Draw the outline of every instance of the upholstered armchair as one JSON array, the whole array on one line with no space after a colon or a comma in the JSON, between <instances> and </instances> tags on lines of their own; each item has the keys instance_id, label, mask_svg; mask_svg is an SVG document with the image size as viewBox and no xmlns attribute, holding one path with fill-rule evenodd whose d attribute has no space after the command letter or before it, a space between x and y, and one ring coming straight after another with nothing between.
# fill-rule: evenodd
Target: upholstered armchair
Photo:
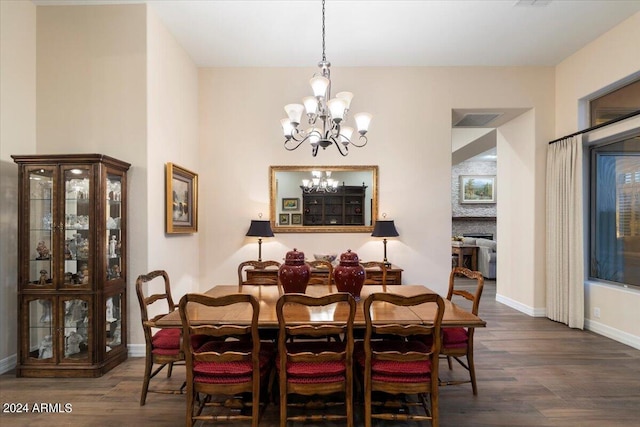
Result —
<instances>
[{"instance_id":1,"label":"upholstered armchair","mask_svg":"<svg viewBox=\"0 0 640 427\"><path fill-rule=\"evenodd\" d=\"M465 238L463 240L464 245L474 245L478 246L477 259L477 267L478 271L482 272L483 277L489 279L496 279L497 251L497 241L483 238Z\"/></svg>"}]
</instances>

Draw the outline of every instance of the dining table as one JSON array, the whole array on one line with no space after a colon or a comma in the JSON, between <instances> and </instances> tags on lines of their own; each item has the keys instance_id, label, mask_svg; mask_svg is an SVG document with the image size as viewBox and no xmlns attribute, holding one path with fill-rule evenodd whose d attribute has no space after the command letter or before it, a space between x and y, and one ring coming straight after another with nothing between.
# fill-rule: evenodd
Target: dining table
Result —
<instances>
[{"instance_id":1,"label":"dining table","mask_svg":"<svg viewBox=\"0 0 640 427\"><path fill-rule=\"evenodd\" d=\"M203 293L213 297L218 297L238 293L252 294L258 300L260 308L258 323L259 329L274 330L278 328L278 320L276 314L276 304L283 291L281 287L276 285L244 285L239 292L238 285L217 285ZM435 304L427 304L411 307L402 307L380 302L373 305L371 314L374 323L431 324L435 315ZM190 305L188 309L191 323L195 325L247 324L251 323L251 309L248 303L246 309L196 306ZM288 324L326 323L345 323L348 313L348 308L345 302L325 307L297 307L288 317ZM357 301L357 308L354 323L354 329L365 329L363 302L371 293L386 292L407 296L436 292L423 285L404 285L396 286L374 285L364 285ZM444 298L445 307L441 327L485 327L487 323L477 316ZM176 310L157 320L157 326L163 328L178 328L182 326L179 312ZM334 285L308 285L305 294L312 296L321 296L338 291Z\"/></svg>"}]
</instances>

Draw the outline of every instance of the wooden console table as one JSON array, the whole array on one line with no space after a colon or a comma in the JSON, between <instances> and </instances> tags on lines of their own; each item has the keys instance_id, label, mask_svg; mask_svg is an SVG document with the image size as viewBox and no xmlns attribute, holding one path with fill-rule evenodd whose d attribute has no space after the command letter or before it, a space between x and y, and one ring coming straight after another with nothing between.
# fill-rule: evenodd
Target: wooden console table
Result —
<instances>
[{"instance_id":1,"label":"wooden console table","mask_svg":"<svg viewBox=\"0 0 640 427\"><path fill-rule=\"evenodd\" d=\"M465 256L470 257L471 261L470 266L467 264L466 266L475 272L477 269L477 258L478 246L465 245L463 246L452 246L452 255L457 255L458 259L457 266L461 267L465 266L464 260Z\"/></svg>"},{"instance_id":2,"label":"wooden console table","mask_svg":"<svg viewBox=\"0 0 640 427\"><path fill-rule=\"evenodd\" d=\"M262 278L277 278L278 270L272 269L261 270L247 269L246 272L247 276L247 280ZM402 269L397 266L393 265L387 268L387 285L400 285L402 282ZM366 269L367 277L374 279L381 279L382 273L379 269ZM312 276L326 276L328 272L328 269L312 268L311 273Z\"/></svg>"}]
</instances>

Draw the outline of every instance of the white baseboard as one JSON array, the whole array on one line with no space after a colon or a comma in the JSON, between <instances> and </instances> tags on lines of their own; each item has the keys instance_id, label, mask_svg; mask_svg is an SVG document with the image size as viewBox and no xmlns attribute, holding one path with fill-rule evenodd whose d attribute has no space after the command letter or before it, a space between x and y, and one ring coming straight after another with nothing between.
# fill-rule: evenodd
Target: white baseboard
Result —
<instances>
[{"instance_id":1,"label":"white baseboard","mask_svg":"<svg viewBox=\"0 0 640 427\"><path fill-rule=\"evenodd\" d=\"M585 318L584 325L585 329L619 342L630 346L636 349L640 350L640 337L628 333L611 327L593 320Z\"/></svg>"},{"instance_id":2,"label":"white baseboard","mask_svg":"<svg viewBox=\"0 0 640 427\"><path fill-rule=\"evenodd\" d=\"M517 301L499 294L496 294L496 301L508 306L516 310L528 315L532 317L546 317L546 308L537 308L528 306Z\"/></svg>"},{"instance_id":3,"label":"white baseboard","mask_svg":"<svg viewBox=\"0 0 640 427\"><path fill-rule=\"evenodd\" d=\"M611 327L601 323L585 318L584 323L584 328L588 330L616 341L640 350L640 337L628 333ZM496 294L496 301L508 306L523 313L533 317L546 317L546 308L535 308L528 306L504 296Z\"/></svg>"},{"instance_id":4,"label":"white baseboard","mask_svg":"<svg viewBox=\"0 0 640 427\"><path fill-rule=\"evenodd\" d=\"M128 347L128 357L146 357L146 345L144 344L129 344Z\"/></svg>"},{"instance_id":5,"label":"white baseboard","mask_svg":"<svg viewBox=\"0 0 640 427\"><path fill-rule=\"evenodd\" d=\"M0 374L3 374L14 369L16 367L17 361L17 354L13 354L1 360L0 361Z\"/></svg>"}]
</instances>

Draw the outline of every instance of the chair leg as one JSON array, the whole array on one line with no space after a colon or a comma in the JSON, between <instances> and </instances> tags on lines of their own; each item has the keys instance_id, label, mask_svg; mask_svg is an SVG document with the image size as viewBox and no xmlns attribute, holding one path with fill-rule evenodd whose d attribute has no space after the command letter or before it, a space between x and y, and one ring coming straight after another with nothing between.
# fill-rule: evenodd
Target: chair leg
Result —
<instances>
[{"instance_id":1,"label":"chair leg","mask_svg":"<svg viewBox=\"0 0 640 427\"><path fill-rule=\"evenodd\" d=\"M194 392L192 386L187 386L186 419L186 427L192 427L193 423L193 418L194 396Z\"/></svg>"},{"instance_id":2,"label":"chair leg","mask_svg":"<svg viewBox=\"0 0 640 427\"><path fill-rule=\"evenodd\" d=\"M280 383L280 399L279 403L280 407L280 427L286 427L287 423L287 402L286 383L286 379L283 383L282 379ZM281 375L280 380L283 377Z\"/></svg>"},{"instance_id":3,"label":"chair leg","mask_svg":"<svg viewBox=\"0 0 640 427\"><path fill-rule=\"evenodd\" d=\"M431 415L432 419L431 421L432 427L438 427L439 421L439 411L438 407L439 405L439 401L437 389L435 390L437 391L430 393L431 411Z\"/></svg>"},{"instance_id":4,"label":"chair leg","mask_svg":"<svg viewBox=\"0 0 640 427\"><path fill-rule=\"evenodd\" d=\"M451 356L447 356L447 359L449 370L452 370L452 360Z\"/></svg>"},{"instance_id":5,"label":"chair leg","mask_svg":"<svg viewBox=\"0 0 640 427\"><path fill-rule=\"evenodd\" d=\"M153 362L151 358L148 354L145 360L145 371L144 375L142 388L140 402L140 406L144 406L146 402L146 398L151 377L151 371Z\"/></svg>"},{"instance_id":6,"label":"chair leg","mask_svg":"<svg viewBox=\"0 0 640 427\"><path fill-rule=\"evenodd\" d=\"M372 396L370 386L372 384L368 384L365 381L364 394L364 417L365 427L371 427L372 423Z\"/></svg>"},{"instance_id":7,"label":"chair leg","mask_svg":"<svg viewBox=\"0 0 640 427\"><path fill-rule=\"evenodd\" d=\"M168 365L167 379L168 378L170 378L172 374L173 364L173 362L170 362Z\"/></svg>"},{"instance_id":8,"label":"chair leg","mask_svg":"<svg viewBox=\"0 0 640 427\"><path fill-rule=\"evenodd\" d=\"M351 378L351 381L347 381L346 388L346 398L345 407L347 419L347 427L354 427L353 405L354 407L353 399L354 401L353 382L353 378Z\"/></svg>"},{"instance_id":9,"label":"chair leg","mask_svg":"<svg viewBox=\"0 0 640 427\"><path fill-rule=\"evenodd\" d=\"M468 352L467 355L467 365L469 370L470 378L472 386L473 394L477 396L477 387L475 369L473 356L473 352Z\"/></svg>"}]
</instances>

